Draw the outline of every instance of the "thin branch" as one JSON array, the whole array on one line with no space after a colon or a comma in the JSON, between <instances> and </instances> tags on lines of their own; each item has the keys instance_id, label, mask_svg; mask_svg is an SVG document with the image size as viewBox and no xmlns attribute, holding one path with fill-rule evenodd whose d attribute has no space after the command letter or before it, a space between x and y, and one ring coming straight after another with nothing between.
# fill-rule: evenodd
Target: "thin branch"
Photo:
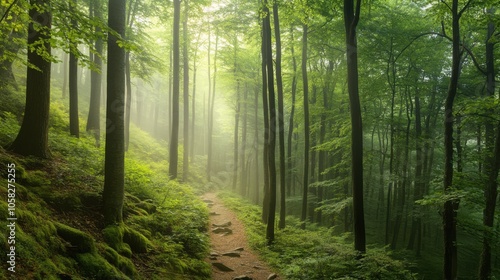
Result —
<instances>
[{"instance_id":1,"label":"thin branch","mask_svg":"<svg viewBox=\"0 0 500 280\"><path fill-rule=\"evenodd\" d=\"M443 34L446 36L447 36L446 33L445 26L444 25L444 21L441 21L441 25L442 33Z\"/></svg>"},{"instance_id":2,"label":"thin branch","mask_svg":"<svg viewBox=\"0 0 500 280\"><path fill-rule=\"evenodd\" d=\"M397 60L406 49L411 46L414 42L415 41L420 38L427 35L434 35L442 37L447 39L451 42L454 40L445 34L443 34L436 32L427 32L419 35L412 39L399 53L395 58L394 60L394 64ZM462 43L460 43L460 44L464 50L468 53L472 59L474 65L477 69L478 71L484 75L486 75L486 71L480 66L476 58L471 50L466 46Z\"/></svg>"},{"instance_id":3,"label":"thin branch","mask_svg":"<svg viewBox=\"0 0 500 280\"><path fill-rule=\"evenodd\" d=\"M466 11L464 10L467 10L473 0L468 0L468 1L463 8L459 11L458 16L458 18L461 18L462 14Z\"/></svg>"},{"instance_id":4,"label":"thin branch","mask_svg":"<svg viewBox=\"0 0 500 280\"><path fill-rule=\"evenodd\" d=\"M6 18L11 9L17 2L17 0L14 0L9 6L5 12L0 20L0 23Z\"/></svg>"},{"instance_id":5,"label":"thin branch","mask_svg":"<svg viewBox=\"0 0 500 280\"><path fill-rule=\"evenodd\" d=\"M452 9L448 4L449 3L447 3L443 0L439 1L447 6L446 7L450 10L451 13Z\"/></svg>"}]
</instances>

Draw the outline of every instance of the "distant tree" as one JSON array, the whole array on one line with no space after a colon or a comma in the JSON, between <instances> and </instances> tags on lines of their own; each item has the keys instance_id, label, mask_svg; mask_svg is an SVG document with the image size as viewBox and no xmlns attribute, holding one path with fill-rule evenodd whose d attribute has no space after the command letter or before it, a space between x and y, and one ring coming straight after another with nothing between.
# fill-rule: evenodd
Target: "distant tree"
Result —
<instances>
[{"instance_id":1,"label":"distant tree","mask_svg":"<svg viewBox=\"0 0 500 280\"><path fill-rule=\"evenodd\" d=\"M303 85L303 93L304 127L304 141L303 176L303 193L302 198L301 223L301 228L305 230L306 224L307 213L308 207L308 197L309 175L309 162L310 140L310 134L309 111L309 89L307 71L307 48L308 44L307 40L308 30L308 25L305 23L303 23L302 52L302 59L301 66Z\"/></svg>"},{"instance_id":2,"label":"distant tree","mask_svg":"<svg viewBox=\"0 0 500 280\"><path fill-rule=\"evenodd\" d=\"M170 145L169 154L169 175L171 179L176 179L178 171L178 148L179 126L179 110L180 80L180 58L179 54L180 48L179 40L180 22L180 0L174 0L173 34L173 85L172 108L172 124Z\"/></svg>"},{"instance_id":3,"label":"distant tree","mask_svg":"<svg viewBox=\"0 0 500 280\"><path fill-rule=\"evenodd\" d=\"M346 33L347 79L347 83L350 103L351 123L351 179L353 199L354 238L354 249L362 254L366 252L365 228L363 200L363 140L361 111L358 86L358 62L357 58L358 54L357 43L356 28L359 21L361 5L361 0L356 0L356 6L354 6L354 0L344 0L344 21Z\"/></svg>"},{"instance_id":4,"label":"distant tree","mask_svg":"<svg viewBox=\"0 0 500 280\"><path fill-rule=\"evenodd\" d=\"M189 149L190 145L189 128L189 69L188 48L189 44L188 29L188 10L189 6L187 0L184 0L184 7L183 30L183 116L183 138L184 143L183 156L183 181L187 181L188 176L189 164Z\"/></svg>"},{"instance_id":5,"label":"distant tree","mask_svg":"<svg viewBox=\"0 0 500 280\"><path fill-rule=\"evenodd\" d=\"M79 136L79 128L78 105L78 59L76 54L78 46L75 42L70 42L70 49L71 51L69 55L69 99L70 109L70 134L78 138ZM73 15L76 11L77 0L69 0L69 10ZM78 30L78 25L75 17L71 17L71 25L74 30Z\"/></svg>"},{"instance_id":6,"label":"distant tree","mask_svg":"<svg viewBox=\"0 0 500 280\"><path fill-rule=\"evenodd\" d=\"M98 71L91 71L91 84L90 101L88 117L86 131L92 133L96 140L96 145L99 146L100 144L100 114L101 104L100 106L101 96L102 76L100 72L98 72L102 70L102 61L101 57L103 50L103 39L99 36L95 41L95 47L96 53L93 61ZM102 2L99 0L92 0L94 5L94 17L98 20L102 20ZM95 26L95 33L99 33L103 31L99 26Z\"/></svg>"},{"instance_id":7,"label":"distant tree","mask_svg":"<svg viewBox=\"0 0 500 280\"><path fill-rule=\"evenodd\" d=\"M269 180L269 212L267 218L267 222L266 237L268 245L272 244L274 240L275 214L276 210L276 170L275 157L276 135L276 107L275 102L273 61L272 56L271 28L270 23L270 13L267 0L264 0L263 5L263 36L264 46L263 50L266 54L261 57L265 58L267 85L269 112L269 126L268 139L266 139L265 143L268 147L268 156Z\"/></svg>"},{"instance_id":8,"label":"distant tree","mask_svg":"<svg viewBox=\"0 0 500 280\"><path fill-rule=\"evenodd\" d=\"M25 111L20 130L16 138L9 148L14 152L23 155L31 155L44 158L49 157L48 144L50 97L51 61L50 63L51 48L50 44L52 16L49 8L50 4L50 0L32 0L29 15L32 20L29 24L28 33L28 45L31 46L39 45L35 48L28 48L28 61L33 67L27 67L26 102Z\"/></svg>"},{"instance_id":9,"label":"distant tree","mask_svg":"<svg viewBox=\"0 0 500 280\"><path fill-rule=\"evenodd\" d=\"M273 13L276 50L276 79L278 98L278 122L279 144L279 159L280 181L280 211L279 228L281 229L285 228L286 200L286 185L285 152L284 109L283 87L281 63L281 39L278 6L277 0L273 0Z\"/></svg>"},{"instance_id":10,"label":"distant tree","mask_svg":"<svg viewBox=\"0 0 500 280\"><path fill-rule=\"evenodd\" d=\"M107 121L106 126L105 159L105 168L103 198L103 209L105 224L110 225L117 223L121 223L123 219L122 214L124 194L124 155L125 151L124 140L125 74L125 50L119 46L119 41L124 39L125 31L125 0L109 0L108 11L108 25L116 34L109 32L108 37L107 97L106 116Z\"/></svg>"}]
</instances>

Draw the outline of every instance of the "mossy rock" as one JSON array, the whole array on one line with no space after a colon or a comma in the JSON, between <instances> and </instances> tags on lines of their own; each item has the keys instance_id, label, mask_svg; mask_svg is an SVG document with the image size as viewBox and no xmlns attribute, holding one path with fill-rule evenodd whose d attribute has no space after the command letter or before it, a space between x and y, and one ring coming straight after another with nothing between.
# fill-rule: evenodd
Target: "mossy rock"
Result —
<instances>
[{"instance_id":1,"label":"mossy rock","mask_svg":"<svg viewBox=\"0 0 500 280\"><path fill-rule=\"evenodd\" d=\"M93 239L90 235L79 230L57 222L54 223L57 230L57 234L63 239L68 242L72 245L71 250L77 253L88 253L95 252L95 243Z\"/></svg>"},{"instance_id":2,"label":"mossy rock","mask_svg":"<svg viewBox=\"0 0 500 280\"><path fill-rule=\"evenodd\" d=\"M132 256L132 251L129 245L123 242L123 240L125 229L124 225L112 225L108 226L102 231L105 242L112 248L120 254L129 258Z\"/></svg>"},{"instance_id":3,"label":"mossy rock","mask_svg":"<svg viewBox=\"0 0 500 280\"><path fill-rule=\"evenodd\" d=\"M103 232L104 239L108 245L122 255L129 257L131 257L132 252L137 253L147 253L147 247L151 244L149 240L142 234L130 228L126 227L122 225L113 225L105 228Z\"/></svg>"},{"instance_id":4,"label":"mossy rock","mask_svg":"<svg viewBox=\"0 0 500 280\"><path fill-rule=\"evenodd\" d=\"M103 255L106 260L117 268L125 274L132 277L136 275L138 273L137 272L134 265L131 260L121 255L112 248L106 245L105 244L103 251Z\"/></svg>"},{"instance_id":5,"label":"mossy rock","mask_svg":"<svg viewBox=\"0 0 500 280\"><path fill-rule=\"evenodd\" d=\"M85 253L83 254L77 254L75 258L77 260L81 273L90 279L103 280L110 280L127 279L131 279L119 271L104 258L100 255L95 253Z\"/></svg>"},{"instance_id":6,"label":"mossy rock","mask_svg":"<svg viewBox=\"0 0 500 280\"><path fill-rule=\"evenodd\" d=\"M127 243L130 247L134 253L146 253L147 251L147 246L151 244L149 240L142 234L130 228L126 228L124 234L123 238L123 242Z\"/></svg>"},{"instance_id":7,"label":"mossy rock","mask_svg":"<svg viewBox=\"0 0 500 280\"><path fill-rule=\"evenodd\" d=\"M123 214L124 218L127 218L133 215L138 216L146 216L150 214L145 210L137 207L135 206L137 205L126 202L124 205L123 210Z\"/></svg>"},{"instance_id":8,"label":"mossy rock","mask_svg":"<svg viewBox=\"0 0 500 280\"><path fill-rule=\"evenodd\" d=\"M144 201L137 204L136 203L136 207L140 208L146 211L148 212L146 213L152 214L156 212L156 205L153 204L149 202Z\"/></svg>"},{"instance_id":9,"label":"mossy rock","mask_svg":"<svg viewBox=\"0 0 500 280\"><path fill-rule=\"evenodd\" d=\"M60 212L75 211L81 208L82 207L82 203L79 197L72 194L63 195L55 194L54 194L52 190L52 194L47 196L43 197L45 201L55 209Z\"/></svg>"}]
</instances>

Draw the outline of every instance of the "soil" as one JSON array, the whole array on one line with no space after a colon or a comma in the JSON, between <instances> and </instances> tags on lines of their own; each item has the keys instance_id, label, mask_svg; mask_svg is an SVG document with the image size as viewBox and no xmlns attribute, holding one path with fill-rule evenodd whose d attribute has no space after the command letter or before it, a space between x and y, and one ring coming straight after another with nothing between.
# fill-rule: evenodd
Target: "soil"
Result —
<instances>
[{"instance_id":1,"label":"soil","mask_svg":"<svg viewBox=\"0 0 500 280\"><path fill-rule=\"evenodd\" d=\"M211 252L212 258L207 257L207 262L212 263L212 279L217 280L231 280L236 277L246 275L249 279L258 280L277 279L283 279L279 277L273 278L268 277L275 273L263 262L259 259L257 254L251 250L246 236L244 226L233 211L225 207L220 199L213 193L207 193L202 198L208 205L211 213L210 218L210 228ZM226 272L222 271L213 263L220 263L233 270ZM214 228L223 231L229 228L233 233L213 233ZM218 227L213 225L223 225L230 222L229 226ZM229 253L237 256L224 256L223 253Z\"/></svg>"}]
</instances>

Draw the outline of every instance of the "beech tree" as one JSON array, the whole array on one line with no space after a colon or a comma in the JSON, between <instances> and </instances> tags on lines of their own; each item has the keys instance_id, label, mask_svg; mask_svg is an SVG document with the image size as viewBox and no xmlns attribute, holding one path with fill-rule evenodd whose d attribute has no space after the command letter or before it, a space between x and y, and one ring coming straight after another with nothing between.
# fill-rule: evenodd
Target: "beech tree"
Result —
<instances>
[{"instance_id":1,"label":"beech tree","mask_svg":"<svg viewBox=\"0 0 500 280\"><path fill-rule=\"evenodd\" d=\"M27 67L26 102L25 111L20 130L16 138L10 146L9 149L16 153L23 155L31 155L39 157L46 158L50 155L48 148L49 115L50 105L51 49L50 41L51 33L52 16L49 8L50 4L50 0L32 0L29 15L32 21L28 25L28 46L39 46L28 48L28 61L33 67Z\"/></svg>"},{"instance_id":2,"label":"beech tree","mask_svg":"<svg viewBox=\"0 0 500 280\"><path fill-rule=\"evenodd\" d=\"M119 44L124 37L125 33L125 0L109 0L108 11L108 27L116 33L109 32L107 44L108 46L107 88L106 113L106 131L105 154L105 168L103 198L103 206L104 220L106 225L111 225L122 222L123 218L122 214L124 194L124 160L125 148L124 143L125 135L124 137L125 79L125 50Z\"/></svg>"}]
</instances>

